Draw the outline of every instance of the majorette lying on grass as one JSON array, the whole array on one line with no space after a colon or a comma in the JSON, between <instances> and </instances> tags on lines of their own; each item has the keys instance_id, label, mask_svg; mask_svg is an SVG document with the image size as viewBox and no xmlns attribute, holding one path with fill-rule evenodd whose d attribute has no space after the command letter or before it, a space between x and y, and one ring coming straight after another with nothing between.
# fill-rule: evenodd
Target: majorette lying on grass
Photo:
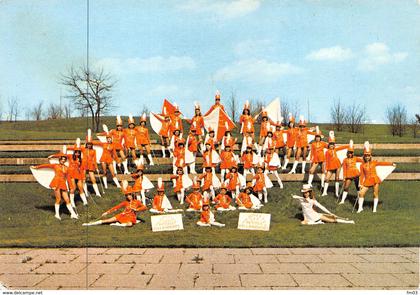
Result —
<instances>
[{"instance_id":1,"label":"majorette lying on grass","mask_svg":"<svg viewBox=\"0 0 420 295\"><path fill-rule=\"evenodd\" d=\"M124 211L111 218L100 220L81 224L84 226L90 226L95 225L108 224L116 226L130 227L136 224L137 222L136 212L147 210L147 207L140 201L135 199L132 192L132 187L128 186L126 182L123 182L122 190L126 198L126 200L112 208L103 213L101 217L104 217L109 214L113 212L123 208Z\"/></svg>"},{"instance_id":2,"label":"majorette lying on grass","mask_svg":"<svg viewBox=\"0 0 420 295\"><path fill-rule=\"evenodd\" d=\"M302 207L302 211L304 219L301 223L305 225L307 224L311 225L316 224L321 224L325 222L328 223L347 223L354 224L354 221L350 220L347 220L340 218L331 212L317 201L316 201L314 192L311 186L307 184L304 184L301 191L303 193L303 197L295 195L293 195L293 198L299 200ZM313 209L317 207L325 213L319 213Z\"/></svg>"}]
</instances>

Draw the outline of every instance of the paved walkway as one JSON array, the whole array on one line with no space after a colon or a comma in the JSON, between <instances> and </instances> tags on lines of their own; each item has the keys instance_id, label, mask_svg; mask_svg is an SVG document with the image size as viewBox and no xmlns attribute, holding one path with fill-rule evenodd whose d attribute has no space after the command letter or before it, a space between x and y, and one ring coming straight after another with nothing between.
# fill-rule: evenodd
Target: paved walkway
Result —
<instances>
[{"instance_id":1,"label":"paved walkway","mask_svg":"<svg viewBox=\"0 0 420 295\"><path fill-rule=\"evenodd\" d=\"M419 288L419 248L301 248L213 249L202 248L198 249L124 248L100 248L78 249L73 248L53 249L0 249L0 283L10 289L409 289Z\"/></svg>"}]
</instances>

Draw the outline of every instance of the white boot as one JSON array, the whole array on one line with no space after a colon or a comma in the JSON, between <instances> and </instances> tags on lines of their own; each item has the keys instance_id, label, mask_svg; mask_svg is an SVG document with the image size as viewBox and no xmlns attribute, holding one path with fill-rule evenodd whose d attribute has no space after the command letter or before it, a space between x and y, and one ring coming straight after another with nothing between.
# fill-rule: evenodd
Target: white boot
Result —
<instances>
[{"instance_id":1,"label":"white boot","mask_svg":"<svg viewBox=\"0 0 420 295\"><path fill-rule=\"evenodd\" d=\"M236 196L239 196L240 191L239 186L238 184L236 187Z\"/></svg>"},{"instance_id":2,"label":"white boot","mask_svg":"<svg viewBox=\"0 0 420 295\"><path fill-rule=\"evenodd\" d=\"M128 166L127 159L126 159L122 162L123 164L124 170L124 174L130 174L128 170Z\"/></svg>"},{"instance_id":3,"label":"white boot","mask_svg":"<svg viewBox=\"0 0 420 295\"><path fill-rule=\"evenodd\" d=\"M321 187L324 187L325 181L325 174L322 174L321 177Z\"/></svg>"},{"instance_id":4,"label":"white boot","mask_svg":"<svg viewBox=\"0 0 420 295\"><path fill-rule=\"evenodd\" d=\"M283 188L283 184L281 180L277 171L274 172L274 173L277 179L279 185L282 190Z\"/></svg>"},{"instance_id":5,"label":"white boot","mask_svg":"<svg viewBox=\"0 0 420 295\"><path fill-rule=\"evenodd\" d=\"M345 223L350 224L354 224L356 223L352 220L350 220L338 219L337 217L336 222L339 223Z\"/></svg>"},{"instance_id":6,"label":"white boot","mask_svg":"<svg viewBox=\"0 0 420 295\"><path fill-rule=\"evenodd\" d=\"M287 174L295 174L296 173L296 169L298 164L298 160L295 160L293 164L292 170Z\"/></svg>"},{"instance_id":7,"label":"white boot","mask_svg":"<svg viewBox=\"0 0 420 295\"><path fill-rule=\"evenodd\" d=\"M162 156L163 154L162 158L166 158L165 148L163 145L161 148L162 152Z\"/></svg>"},{"instance_id":8,"label":"white boot","mask_svg":"<svg viewBox=\"0 0 420 295\"><path fill-rule=\"evenodd\" d=\"M301 174L305 174L306 161L302 161L302 170Z\"/></svg>"},{"instance_id":9,"label":"white boot","mask_svg":"<svg viewBox=\"0 0 420 295\"><path fill-rule=\"evenodd\" d=\"M340 203L338 204L344 204L345 200L347 196L348 192L344 191L342 195L342 198Z\"/></svg>"},{"instance_id":10,"label":"white boot","mask_svg":"<svg viewBox=\"0 0 420 295\"><path fill-rule=\"evenodd\" d=\"M213 201L215 198L215 193L214 188L209 189L211 190L211 195Z\"/></svg>"},{"instance_id":11,"label":"white boot","mask_svg":"<svg viewBox=\"0 0 420 295\"><path fill-rule=\"evenodd\" d=\"M357 213L359 213L363 211L363 206L364 198L360 198L359 196L358 201L358 205L359 205Z\"/></svg>"},{"instance_id":12,"label":"white boot","mask_svg":"<svg viewBox=\"0 0 420 295\"><path fill-rule=\"evenodd\" d=\"M195 169L195 162L194 162L190 164L190 173L193 174L197 174L196 170Z\"/></svg>"},{"instance_id":13,"label":"white boot","mask_svg":"<svg viewBox=\"0 0 420 295\"><path fill-rule=\"evenodd\" d=\"M261 202L262 200L262 193L258 192L258 197Z\"/></svg>"},{"instance_id":14,"label":"white boot","mask_svg":"<svg viewBox=\"0 0 420 295\"><path fill-rule=\"evenodd\" d=\"M117 176L117 165L116 161L113 161L112 165L113 164L114 171Z\"/></svg>"},{"instance_id":15,"label":"white boot","mask_svg":"<svg viewBox=\"0 0 420 295\"><path fill-rule=\"evenodd\" d=\"M85 182L83 186L84 191L87 197L88 195L89 197L89 192L87 187L87 183Z\"/></svg>"},{"instance_id":16,"label":"white boot","mask_svg":"<svg viewBox=\"0 0 420 295\"><path fill-rule=\"evenodd\" d=\"M87 201L86 197L84 193L80 193L80 196L83 202L83 205L86 206L88 204Z\"/></svg>"},{"instance_id":17,"label":"white boot","mask_svg":"<svg viewBox=\"0 0 420 295\"><path fill-rule=\"evenodd\" d=\"M75 195L74 197L74 193L70 193L70 202L72 207L75 208L76 207L74 199Z\"/></svg>"},{"instance_id":18,"label":"white boot","mask_svg":"<svg viewBox=\"0 0 420 295\"><path fill-rule=\"evenodd\" d=\"M146 155L148 156L149 162L152 167L154 164L151 154Z\"/></svg>"},{"instance_id":19,"label":"white boot","mask_svg":"<svg viewBox=\"0 0 420 295\"><path fill-rule=\"evenodd\" d=\"M325 183L323 188L323 192L321 196L327 196L327 194L329 183L327 183L329 182Z\"/></svg>"},{"instance_id":20,"label":"white boot","mask_svg":"<svg viewBox=\"0 0 420 295\"><path fill-rule=\"evenodd\" d=\"M314 176L314 174L309 174L308 181L308 186L309 184L312 188L312 183Z\"/></svg>"},{"instance_id":21,"label":"white boot","mask_svg":"<svg viewBox=\"0 0 420 295\"><path fill-rule=\"evenodd\" d=\"M338 199L339 196L339 182L335 182L335 194Z\"/></svg>"},{"instance_id":22,"label":"white boot","mask_svg":"<svg viewBox=\"0 0 420 295\"><path fill-rule=\"evenodd\" d=\"M110 226L114 226L125 227L129 226L126 224L124 224L116 222L117 223L111 223Z\"/></svg>"},{"instance_id":23,"label":"white boot","mask_svg":"<svg viewBox=\"0 0 420 295\"><path fill-rule=\"evenodd\" d=\"M100 197L101 197L101 195L99 191L98 185L95 183L91 185L93 186L93 187L96 195Z\"/></svg>"},{"instance_id":24,"label":"white boot","mask_svg":"<svg viewBox=\"0 0 420 295\"><path fill-rule=\"evenodd\" d=\"M267 199L268 193L266 189L265 188L263 192L264 198L264 202L267 203L268 201L268 197Z\"/></svg>"},{"instance_id":25,"label":"white boot","mask_svg":"<svg viewBox=\"0 0 420 295\"><path fill-rule=\"evenodd\" d=\"M177 198L180 203L181 200L181 194L179 191L177 194Z\"/></svg>"},{"instance_id":26,"label":"white boot","mask_svg":"<svg viewBox=\"0 0 420 295\"><path fill-rule=\"evenodd\" d=\"M55 204L55 218L59 219L60 221L61 219L59 212L60 204Z\"/></svg>"},{"instance_id":27,"label":"white boot","mask_svg":"<svg viewBox=\"0 0 420 295\"><path fill-rule=\"evenodd\" d=\"M107 177L105 176L102 177L104 188L107 189L108 189Z\"/></svg>"},{"instance_id":28,"label":"white boot","mask_svg":"<svg viewBox=\"0 0 420 295\"><path fill-rule=\"evenodd\" d=\"M82 226L89 226L98 225L102 224L102 220L99 220L97 221L92 222L88 223L83 223Z\"/></svg>"},{"instance_id":29,"label":"white boot","mask_svg":"<svg viewBox=\"0 0 420 295\"><path fill-rule=\"evenodd\" d=\"M113 177L112 179L118 189L119 188L121 187L117 178L118 177Z\"/></svg>"},{"instance_id":30,"label":"white boot","mask_svg":"<svg viewBox=\"0 0 420 295\"><path fill-rule=\"evenodd\" d=\"M145 191L143 190L141 190L140 194L141 192L141 200L144 205L146 204L146 200Z\"/></svg>"},{"instance_id":31,"label":"white boot","mask_svg":"<svg viewBox=\"0 0 420 295\"><path fill-rule=\"evenodd\" d=\"M225 175L226 171L226 169L221 169L221 180L223 183Z\"/></svg>"},{"instance_id":32,"label":"white boot","mask_svg":"<svg viewBox=\"0 0 420 295\"><path fill-rule=\"evenodd\" d=\"M286 158L284 164L282 168L284 171L286 169L289 162L289 160L290 159Z\"/></svg>"},{"instance_id":33,"label":"white boot","mask_svg":"<svg viewBox=\"0 0 420 295\"><path fill-rule=\"evenodd\" d=\"M72 206L70 205L72 204L66 204L66 206L69 211L71 215L71 218L74 219L78 219L78 216L75 212Z\"/></svg>"},{"instance_id":34,"label":"white boot","mask_svg":"<svg viewBox=\"0 0 420 295\"><path fill-rule=\"evenodd\" d=\"M374 198L374 202L373 211L375 214L377 212L378 198Z\"/></svg>"},{"instance_id":35,"label":"white boot","mask_svg":"<svg viewBox=\"0 0 420 295\"><path fill-rule=\"evenodd\" d=\"M180 203L181 205L184 204L184 198L185 196L184 189L181 189L180 200L181 198Z\"/></svg>"}]
</instances>

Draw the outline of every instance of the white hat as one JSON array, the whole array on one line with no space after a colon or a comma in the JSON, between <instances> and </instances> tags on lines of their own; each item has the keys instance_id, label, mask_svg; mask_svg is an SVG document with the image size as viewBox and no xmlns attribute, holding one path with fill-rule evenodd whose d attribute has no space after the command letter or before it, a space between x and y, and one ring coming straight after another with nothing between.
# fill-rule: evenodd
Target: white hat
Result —
<instances>
[{"instance_id":1,"label":"white hat","mask_svg":"<svg viewBox=\"0 0 420 295\"><path fill-rule=\"evenodd\" d=\"M303 184L301 191L301 192L305 192L312 191L312 188L310 184Z\"/></svg>"}]
</instances>

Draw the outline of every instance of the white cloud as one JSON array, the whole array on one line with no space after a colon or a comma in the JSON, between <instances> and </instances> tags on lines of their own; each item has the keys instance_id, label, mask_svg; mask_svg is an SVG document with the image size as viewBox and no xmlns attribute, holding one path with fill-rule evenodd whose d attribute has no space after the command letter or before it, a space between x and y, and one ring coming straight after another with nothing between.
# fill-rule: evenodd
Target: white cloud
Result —
<instances>
[{"instance_id":1,"label":"white cloud","mask_svg":"<svg viewBox=\"0 0 420 295\"><path fill-rule=\"evenodd\" d=\"M235 0L231 1L213 0L190 0L185 3L179 6L180 9L191 12L196 13L211 13L221 17L230 19L243 16L248 14L258 9L261 4L261 0Z\"/></svg>"},{"instance_id":2,"label":"white cloud","mask_svg":"<svg viewBox=\"0 0 420 295\"><path fill-rule=\"evenodd\" d=\"M398 63L402 61L409 55L405 52L400 52L392 53L389 48L385 43L374 43L368 44L365 48L364 52L366 56L360 60L358 67L359 70L366 71L371 71L375 70L379 66L388 64L393 63Z\"/></svg>"},{"instance_id":3,"label":"white cloud","mask_svg":"<svg viewBox=\"0 0 420 295\"><path fill-rule=\"evenodd\" d=\"M272 82L277 80L283 76L293 74L297 74L303 71L301 68L288 63L284 63L270 62L264 59L247 59L241 60L235 62L216 71L214 79L219 81L222 80L235 80L261 82Z\"/></svg>"},{"instance_id":4,"label":"white cloud","mask_svg":"<svg viewBox=\"0 0 420 295\"><path fill-rule=\"evenodd\" d=\"M268 39L256 40L249 39L247 40L241 41L234 45L233 50L236 56L245 57L267 54L265 53L270 52L274 51L274 45L272 41Z\"/></svg>"},{"instance_id":5,"label":"white cloud","mask_svg":"<svg viewBox=\"0 0 420 295\"><path fill-rule=\"evenodd\" d=\"M193 70L196 66L195 61L191 57L185 56L168 56L170 57L154 56L156 57L144 58L128 58L124 59L114 58L105 58L98 60L95 64L95 66L100 66L113 72L120 73L155 73L172 72L182 70Z\"/></svg>"},{"instance_id":6,"label":"white cloud","mask_svg":"<svg viewBox=\"0 0 420 295\"><path fill-rule=\"evenodd\" d=\"M344 48L340 46L333 46L335 47L323 48L322 48L316 51L313 51L306 56L307 59L312 60L323 60L338 61L342 61L347 60L353 57L352 49L348 48Z\"/></svg>"}]
</instances>

